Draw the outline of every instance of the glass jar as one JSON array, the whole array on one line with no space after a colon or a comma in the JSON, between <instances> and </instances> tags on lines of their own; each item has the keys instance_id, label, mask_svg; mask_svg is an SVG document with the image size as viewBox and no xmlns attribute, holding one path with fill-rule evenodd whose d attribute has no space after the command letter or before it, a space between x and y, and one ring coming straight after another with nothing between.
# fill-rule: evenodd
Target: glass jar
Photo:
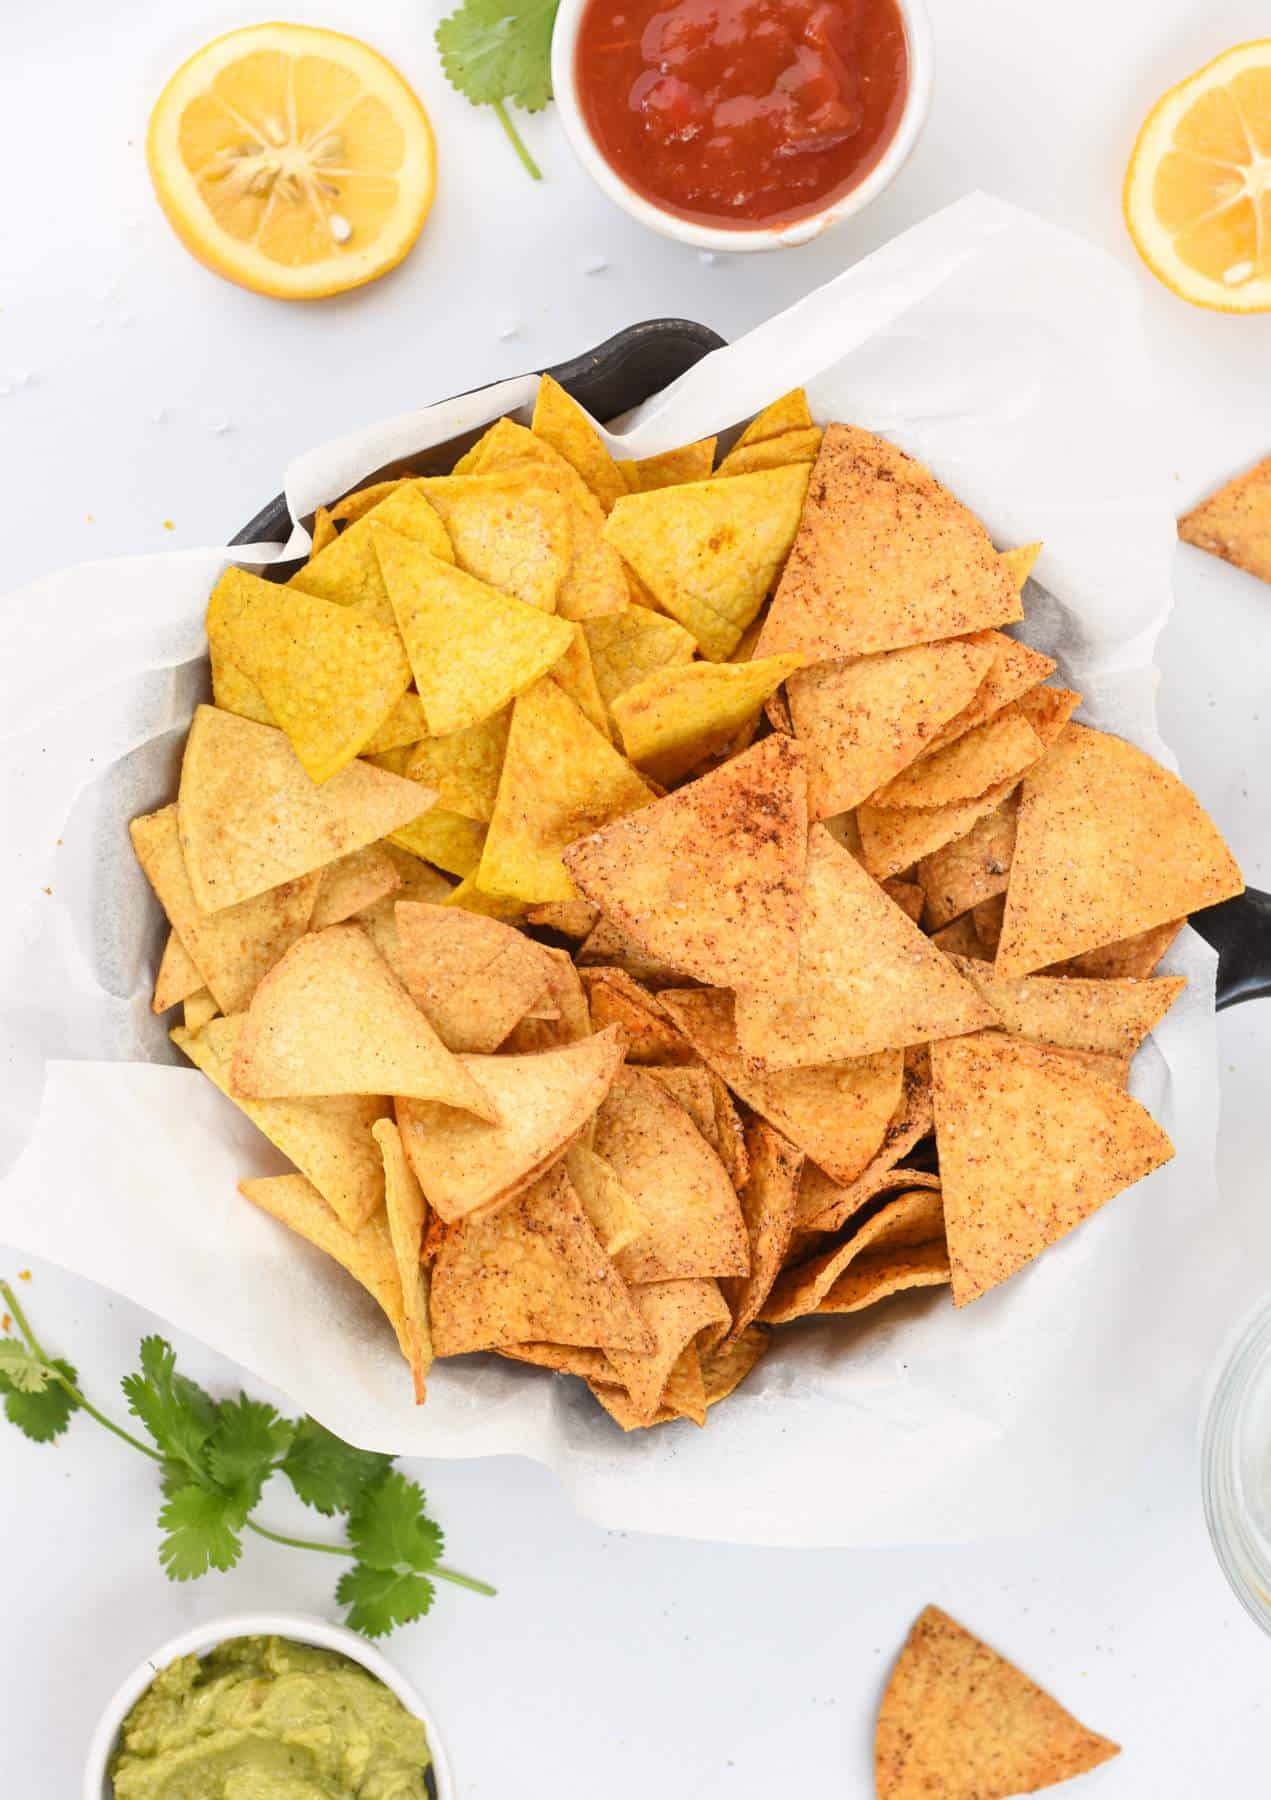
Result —
<instances>
[{"instance_id":1,"label":"glass jar","mask_svg":"<svg viewBox=\"0 0 1271 1800\"><path fill-rule=\"evenodd\" d=\"M1202 1450L1203 1501L1211 1541L1227 1579L1243 1606L1264 1630L1271 1634L1271 1300L1262 1303L1238 1336L1214 1386L1205 1423Z\"/></svg>"}]
</instances>

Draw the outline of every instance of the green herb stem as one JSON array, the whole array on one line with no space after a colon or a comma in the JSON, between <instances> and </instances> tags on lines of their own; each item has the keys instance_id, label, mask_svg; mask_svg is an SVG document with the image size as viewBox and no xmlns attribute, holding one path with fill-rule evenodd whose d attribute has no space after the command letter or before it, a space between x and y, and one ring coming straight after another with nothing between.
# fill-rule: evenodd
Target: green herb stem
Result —
<instances>
[{"instance_id":1,"label":"green herb stem","mask_svg":"<svg viewBox=\"0 0 1271 1800\"><path fill-rule=\"evenodd\" d=\"M499 100L491 103L494 111L510 141L521 163L533 180L542 181L542 172L528 150L514 124L503 102Z\"/></svg>"},{"instance_id":2,"label":"green herb stem","mask_svg":"<svg viewBox=\"0 0 1271 1800\"><path fill-rule=\"evenodd\" d=\"M48 1371L49 1377L65 1390L81 1410L112 1434L156 1463L161 1463L164 1459L160 1454L117 1424L91 1404L79 1388L67 1379L38 1341L8 1281L0 1280L0 1292L28 1349L38 1358Z\"/></svg>"}]
</instances>

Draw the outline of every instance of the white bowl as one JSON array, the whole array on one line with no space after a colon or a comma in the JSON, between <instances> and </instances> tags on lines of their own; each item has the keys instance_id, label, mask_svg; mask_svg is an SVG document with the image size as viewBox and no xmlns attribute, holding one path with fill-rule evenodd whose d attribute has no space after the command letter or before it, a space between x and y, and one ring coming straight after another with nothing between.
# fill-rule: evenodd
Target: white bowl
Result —
<instances>
[{"instance_id":1,"label":"white bowl","mask_svg":"<svg viewBox=\"0 0 1271 1800\"><path fill-rule=\"evenodd\" d=\"M253 1613L217 1618L163 1644L129 1674L106 1704L92 1737L85 1766L82 1800L113 1800L108 1774L109 1762L125 1717L161 1668L184 1655L204 1655L228 1639L246 1636L278 1636L341 1653L379 1679L426 1728L433 1761L437 1800L455 1800L456 1790L434 1716L421 1697L384 1656L353 1632L305 1614Z\"/></svg>"},{"instance_id":2,"label":"white bowl","mask_svg":"<svg viewBox=\"0 0 1271 1800\"><path fill-rule=\"evenodd\" d=\"M576 90L575 52L581 16L589 0L560 0L552 41L551 66L553 92L567 138L580 162L607 196L639 222L661 234L701 249L730 253L764 251L804 244L835 224L860 212L892 182L913 150L929 110L932 89L933 43L924 0L895 0L905 28L909 55L908 92L898 127L879 160L859 184L820 211L776 229L715 227L698 223L661 208L631 187L607 160L588 129Z\"/></svg>"}]
</instances>

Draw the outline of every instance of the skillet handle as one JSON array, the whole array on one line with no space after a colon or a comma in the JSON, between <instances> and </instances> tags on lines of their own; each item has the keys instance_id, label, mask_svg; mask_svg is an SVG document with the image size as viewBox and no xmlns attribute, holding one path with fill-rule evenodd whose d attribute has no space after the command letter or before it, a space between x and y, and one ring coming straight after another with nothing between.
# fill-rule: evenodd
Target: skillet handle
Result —
<instances>
[{"instance_id":1,"label":"skillet handle","mask_svg":"<svg viewBox=\"0 0 1271 1800\"><path fill-rule=\"evenodd\" d=\"M1191 915L1190 925L1219 953L1216 1003L1219 1011L1244 1001L1271 995L1271 894L1249 887L1244 893Z\"/></svg>"}]
</instances>

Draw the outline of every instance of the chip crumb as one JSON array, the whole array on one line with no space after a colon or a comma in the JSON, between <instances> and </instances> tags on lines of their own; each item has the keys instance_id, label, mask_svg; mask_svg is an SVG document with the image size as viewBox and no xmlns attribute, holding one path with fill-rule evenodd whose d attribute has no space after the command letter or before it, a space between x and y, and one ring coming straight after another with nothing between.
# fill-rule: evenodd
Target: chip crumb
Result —
<instances>
[{"instance_id":1,"label":"chip crumb","mask_svg":"<svg viewBox=\"0 0 1271 1800\"><path fill-rule=\"evenodd\" d=\"M163 520L163 529L166 531L175 531L175 523L171 518Z\"/></svg>"},{"instance_id":2,"label":"chip crumb","mask_svg":"<svg viewBox=\"0 0 1271 1800\"><path fill-rule=\"evenodd\" d=\"M19 1278L21 1281L28 1282L32 1279L32 1274L30 1269L24 1269L19 1271Z\"/></svg>"}]
</instances>

